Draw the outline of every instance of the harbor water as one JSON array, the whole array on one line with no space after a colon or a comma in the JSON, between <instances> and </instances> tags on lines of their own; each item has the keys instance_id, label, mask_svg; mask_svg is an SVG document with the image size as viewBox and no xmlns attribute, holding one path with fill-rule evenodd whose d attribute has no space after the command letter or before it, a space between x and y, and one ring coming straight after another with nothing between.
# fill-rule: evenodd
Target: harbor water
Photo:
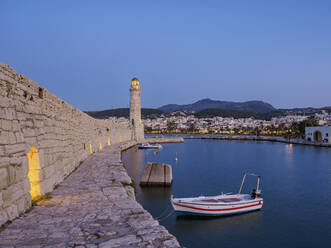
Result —
<instances>
[{"instance_id":1,"label":"harbor water","mask_svg":"<svg viewBox=\"0 0 331 248\"><path fill-rule=\"evenodd\" d=\"M267 142L207 140L186 140L179 144L164 144L162 150L140 150L132 148L122 153L122 157L129 174L137 184L137 199L155 218L161 217L160 223L166 227L171 234L175 235L183 247L290 247L331 247L331 148L325 148ZM220 217L210 217L192 216L175 213L171 214L170 197L190 197L204 195L218 195L222 193L237 192L244 172L253 172L262 176L261 186L264 203L262 210L239 215ZM173 183L171 187L140 188L139 183L145 164L150 161L171 164L173 172ZM248 194L256 185L256 178L248 178L245 190Z\"/></svg>"}]
</instances>

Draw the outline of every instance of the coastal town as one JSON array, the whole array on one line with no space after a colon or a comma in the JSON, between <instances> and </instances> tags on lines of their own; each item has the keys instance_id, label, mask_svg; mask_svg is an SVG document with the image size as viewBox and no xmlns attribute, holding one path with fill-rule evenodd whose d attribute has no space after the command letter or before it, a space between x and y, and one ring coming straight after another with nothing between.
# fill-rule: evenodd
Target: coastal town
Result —
<instances>
[{"instance_id":1,"label":"coastal town","mask_svg":"<svg viewBox=\"0 0 331 248\"><path fill-rule=\"evenodd\" d=\"M195 113L184 111L176 111L167 116L163 115L157 118L147 118L142 120L146 133L152 133L156 134L161 133L185 133L208 134L222 134L265 135L273 135L278 136L291 135L300 135L300 123L304 125L301 133L304 133L304 127L309 125L309 119L313 126L331 125L331 114L326 111L322 111L313 115L289 115L278 117L274 117L270 120L260 120L252 117L248 118L218 117L209 118L199 118L193 115ZM123 117L116 120L119 122L124 122L127 120Z\"/></svg>"}]
</instances>

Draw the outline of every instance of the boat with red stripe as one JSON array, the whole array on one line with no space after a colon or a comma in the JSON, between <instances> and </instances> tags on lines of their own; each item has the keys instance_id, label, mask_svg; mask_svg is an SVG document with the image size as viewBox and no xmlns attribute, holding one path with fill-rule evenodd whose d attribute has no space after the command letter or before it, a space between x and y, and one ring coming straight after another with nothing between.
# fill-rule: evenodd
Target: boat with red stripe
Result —
<instances>
[{"instance_id":1,"label":"boat with red stripe","mask_svg":"<svg viewBox=\"0 0 331 248\"><path fill-rule=\"evenodd\" d=\"M263 198L261 198L261 191L260 186L261 176L251 173L246 173L243 177L241 185L238 194L223 194L215 196L203 196L188 198L175 198L171 197L171 202L174 210L178 212L182 212L186 214L201 215L208 215L212 216L225 215L237 214L251 211L260 210L263 205ZM241 194L242 190L245 180L247 176L257 176L257 184L256 189L253 189L251 194Z\"/></svg>"}]
</instances>

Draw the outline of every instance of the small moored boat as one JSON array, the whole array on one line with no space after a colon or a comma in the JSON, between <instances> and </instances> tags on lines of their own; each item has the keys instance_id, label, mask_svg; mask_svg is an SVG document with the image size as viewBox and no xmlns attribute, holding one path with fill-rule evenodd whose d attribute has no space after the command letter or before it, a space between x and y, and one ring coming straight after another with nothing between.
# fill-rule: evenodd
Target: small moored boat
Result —
<instances>
[{"instance_id":1,"label":"small moored boat","mask_svg":"<svg viewBox=\"0 0 331 248\"><path fill-rule=\"evenodd\" d=\"M138 149L160 149L163 147L159 144L153 144L153 145L148 143L144 143L144 144L138 146Z\"/></svg>"},{"instance_id":2,"label":"small moored boat","mask_svg":"<svg viewBox=\"0 0 331 248\"><path fill-rule=\"evenodd\" d=\"M240 188L238 194L223 194L215 196L204 196L189 198L173 198L171 195L171 202L173 207L175 211L182 212L186 214L215 216L235 214L247 212L261 209L263 204L263 198L261 198L260 181L261 177L255 174L251 173L244 174ZM253 189L251 194L243 194L241 193L246 177L247 176L257 176L257 185L256 189Z\"/></svg>"}]
</instances>

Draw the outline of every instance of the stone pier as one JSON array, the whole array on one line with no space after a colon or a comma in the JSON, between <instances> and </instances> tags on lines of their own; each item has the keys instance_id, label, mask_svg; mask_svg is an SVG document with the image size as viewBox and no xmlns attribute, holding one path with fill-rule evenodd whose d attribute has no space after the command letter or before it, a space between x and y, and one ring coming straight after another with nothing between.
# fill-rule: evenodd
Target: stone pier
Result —
<instances>
[{"instance_id":1,"label":"stone pier","mask_svg":"<svg viewBox=\"0 0 331 248\"><path fill-rule=\"evenodd\" d=\"M126 170L121 160L121 151L137 144L132 141L126 142L106 147L101 151L90 156L50 194L50 198L43 200L30 210L15 220L0 232L0 247L10 247L14 248L25 247L97 247L101 248L114 247L181 247L176 239L147 212L135 199L131 178L127 174Z\"/></svg>"},{"instance_id":2,"label":"stone pier","mask_svg":"<svg viewBox=\"0 0 331 248\"><path fill-rule=\"evenodd\" d=\"M172 182L172 169L171 165L159 163L152 162L148 162L144 170L140 183L141 186L171 186Z\"/></svg>"}]
</instances>

